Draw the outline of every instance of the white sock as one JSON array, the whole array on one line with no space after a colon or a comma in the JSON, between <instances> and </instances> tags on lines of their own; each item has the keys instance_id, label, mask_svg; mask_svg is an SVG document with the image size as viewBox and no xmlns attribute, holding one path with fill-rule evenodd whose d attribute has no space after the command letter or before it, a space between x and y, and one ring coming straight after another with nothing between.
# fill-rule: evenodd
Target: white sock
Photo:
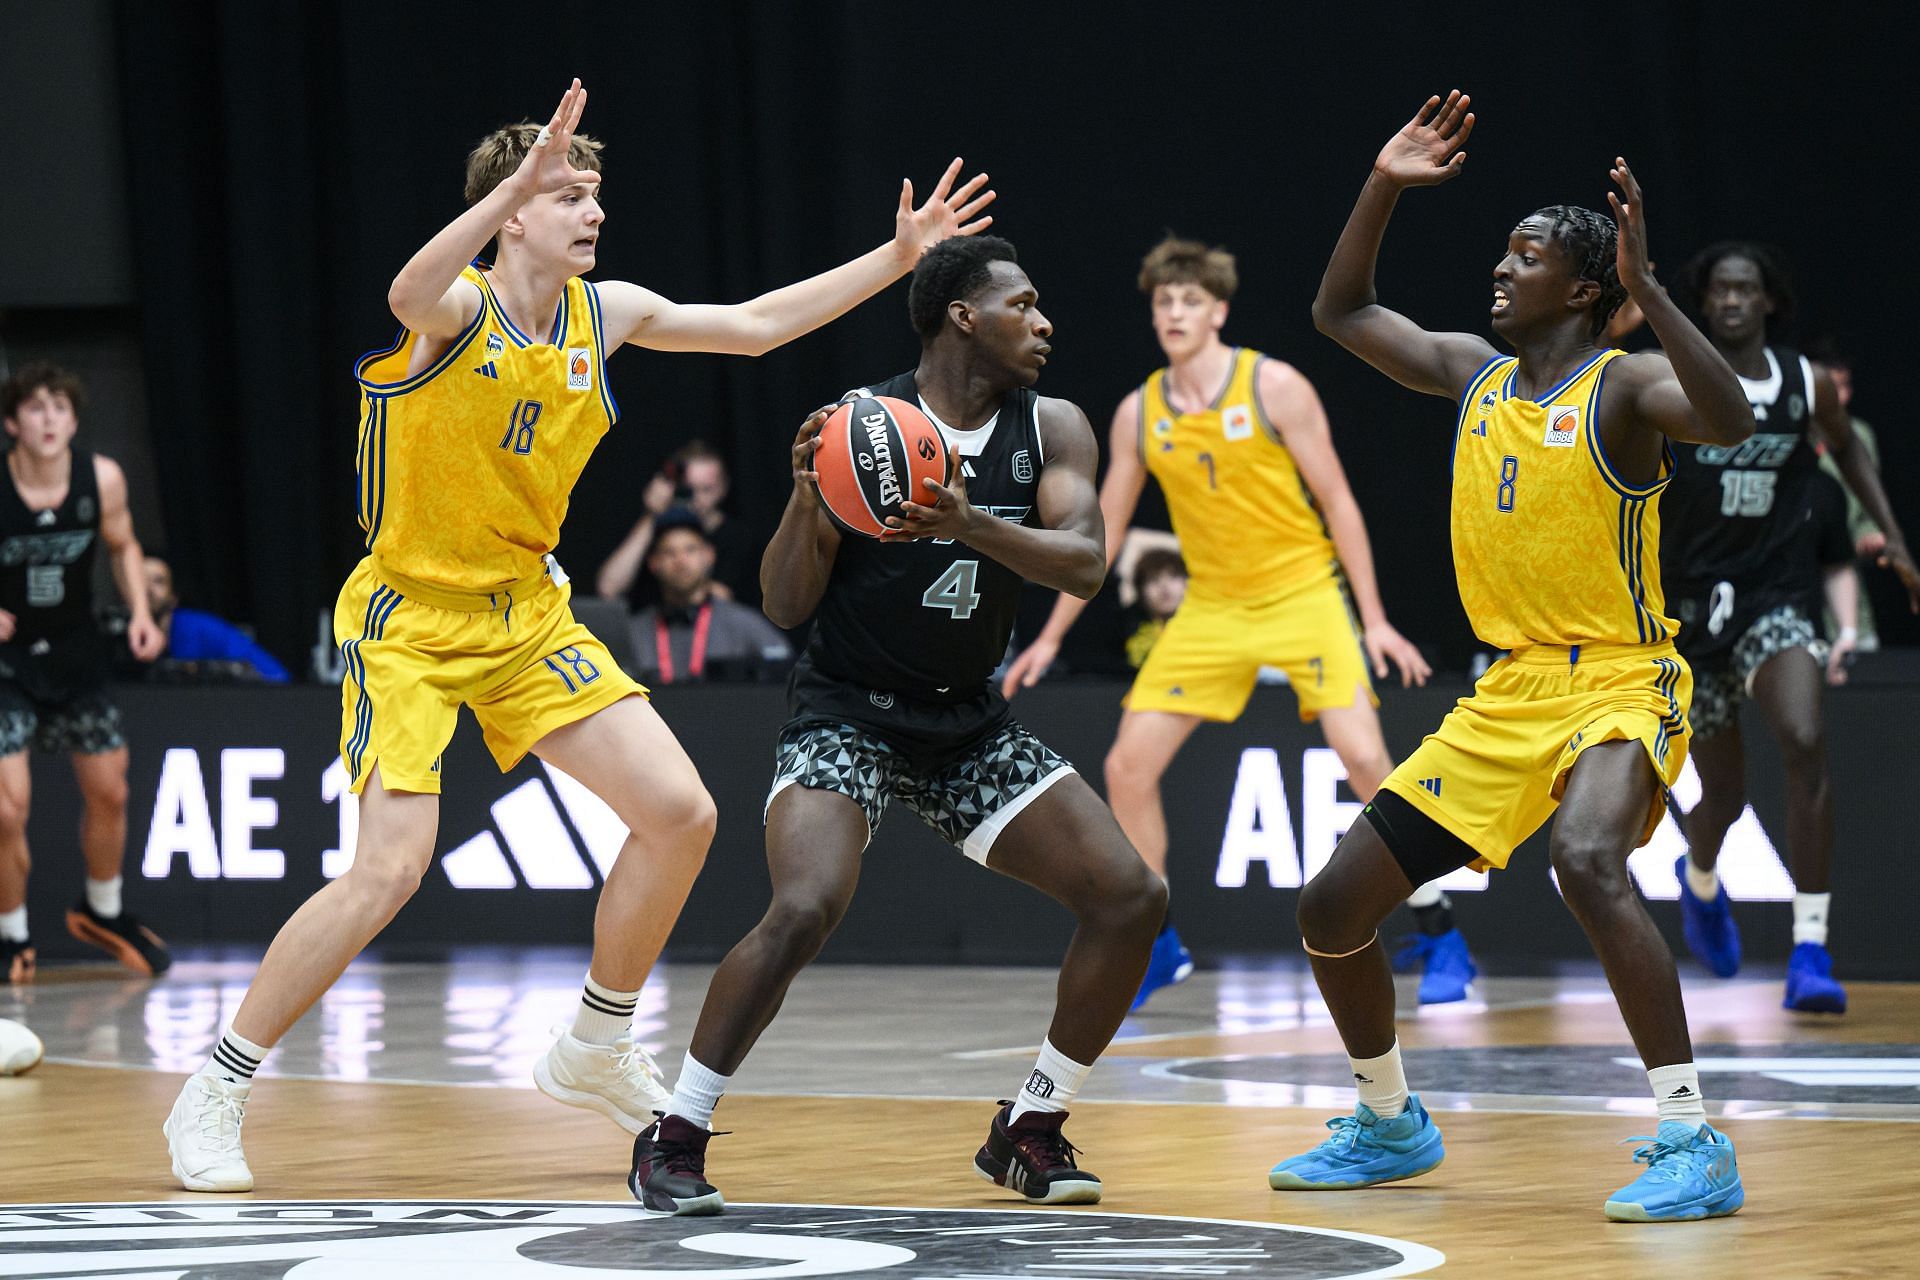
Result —
<instances>
[{"instance_id":1,"label":"white sock","mask_svg":"<svg viewBox=\"0 0 1920 1280\"><path fill-rule=\"evenodd\" d=\"M1009 1119L1010 1124L1029 1111L1062 1112L1068 1110L1073 1099L1084 1084L1091 1070L1091 1065L1077 1063L1059 1052L1049 1040L1044 1042L1032 1072L1015 1099Z\"/></svg>"},{"instance_id":2,"label":"white sock","mask_svg":"<svg viewBox=\"0 0 1920 1280\"><path fill-rule=\"evenodd\" d=\"M667 1114L678 1116L708 1130L713 1128L713 1115L718 1102L730 1083L731 1077L714 1072L697 1061L689 1051L684 1055L682 1068L676 1082Z\"/></svg>"},{"instance_id":3,"label":"white sock","mask_svg":"<svg viewBox=\"0 0 1920 1280\"><path fill-rule=\"evenodd\" d=\"M1368 1059L1348 1058L1357 1087L1359 1100L1383 1120L1393 1119L1405 1111L1410 1092L1405 1078L1398 1039L1384 1055Z\"/></svg>"},{"instance_id":4,"label":"white sock","mask_svg":"<svg viewBox=\"0 0 1920 1280\"><path fill-rule=\"evenodd\" d=\"M1719 893L1720 883L1716 868L1700 869L1689 856L1684 863L1684 872L1688 885L1695 897L1704 902L1712 903Z\"/></svg>"},{"instance_id":5,"label":"white sock","mask_svg":"<svg viewBox=\"0 0 1920 1280\"><path fill-rule=\"evenodd\" d=\"M1696 1065L1689 1062L1650 1069L1647 1073L1657 1105L1659 1121L1676 1121L1695 1127L1707 1122Z\"/></svg>"},{"instance_id":6,"label":"white sock","mask_svg":"<svg viewBox=\"0 0 1920 1280\"><path fill-rule=\"evenodd\" d=\"M1796 893L1793 900L1793 942L1797 945L1803 943L1814 943L1825 946L1828 935L1828 917L1831 893L1812 894Z\"/></svg>"},{"instance_id":7,"label":"white sock","mask_svg":"<svg viewBox=\"0 0 1920 1280\"><path fill-rule=\"evenodd\" d=\"M123 877L117 875L108 880L95 880L89 877L85 883L86 900L94 914L104 919L115 919L121 915L123 908L122 897Z\"/></svg>"},{"instance_id":8,"label":"white sock","mask_svg":"<svg viewBox=\"0 0 1920 1280\"><path fill-rule=\"evenodd\" d=\"M0 939L23 943L29 940L27 908L24 904L8 912L0 912Z\"/></svg>"},{"instance_id":9,"label":"white sock","mask_svg":"<svg viewBox=\"0 0 1920 1280\"><path fill-rule=\"evenodd\" d=\"M619 992L598 984L589 974L585 980L581 1004L571 1029L571 1034L581 1042L611 1047L620 1037L630 1034L639 991Z\"/></svg>"},{"instance_id":10,"label":"white sock","mask_svg":"<svg viewBox=\"0 0 1920 1280\"><path fill-rule=\"evenodd\" d=\"M241 1037L230 1026L199 1073L242 1084L250 1082L269 1049Z\"/></svg>"},{"instance_id":11,"label":"white sock","mask_svg":"<svg viewBox=\"0 0 1920 1280\"><path fill-rule=\"evenodd\" d=\"M1408 908L1423 908L1439 904L1444 896L1437 879L1416 887L1406 900Z\"/></svg>"}]
</instances>

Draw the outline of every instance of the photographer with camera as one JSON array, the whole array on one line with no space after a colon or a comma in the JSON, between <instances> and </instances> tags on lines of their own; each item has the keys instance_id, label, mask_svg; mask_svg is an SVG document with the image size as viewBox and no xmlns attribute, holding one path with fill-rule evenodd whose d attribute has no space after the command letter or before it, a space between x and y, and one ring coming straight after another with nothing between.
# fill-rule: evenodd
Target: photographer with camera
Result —
<instances>
[{"instance_id":1,"label":"photographer with camera","mask_svg":"<svg viewBox=\"0 0 1920 1280\"><path fill-rule=\"evenodd\" d=\"M712 588L718 597L757 606L759 600L758 569L759 555L749 533L721 508L731 486L725 461L711 446L696 438L674 453L643 490L643 515L605 563L597 576L596 591L601 598L626 601L631 609L659 600L659 583L649 574L643 575L661 516L673 507L684 507L695 514L714 555Z\"/></svg>"}]
</instances>

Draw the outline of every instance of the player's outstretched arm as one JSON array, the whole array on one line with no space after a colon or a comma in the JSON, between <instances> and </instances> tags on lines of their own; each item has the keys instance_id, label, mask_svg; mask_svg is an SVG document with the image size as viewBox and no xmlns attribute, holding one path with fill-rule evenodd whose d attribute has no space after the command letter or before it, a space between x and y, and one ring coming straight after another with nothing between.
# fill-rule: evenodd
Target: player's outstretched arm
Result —
<instances>
[{"instance_id":1,"label":"player's outstretched arm","mask_svg":"<svg viewBox=\"0 0 1920 1280\"><path fill-rule=\"evenodd\" d=\"M1108 469L1099 489L1098 501L1103 523L1106 565L1110 568L1119 555L1148 474L1139 451L1140 389L1134 390L1118 406L1110 428ZM1087 601L1070 593L1061 592L1044 628L1009 666L1003 681L1003 694L1008 697L1040 680L1056 657L1065 637L1086 607Z\"/></svg>"},{"instance_id":2,"label":"player's outstretched arm","mask_svg":"<svg viewBox=\"0 0 1920 1280\"><path fill-rule=\"evenodd\" d=\"M1094 482L1098 451L1089 422L1078 407L1064 400L1041 398L1038 417L1044 459L1035 497L1041 528L1016 524L973 507L967 499L964 475L956 475L950 487L925 479L926 499L902 504L902 517L889 517L882 540L953 539L989 556L1035 584L1089 599L1099 590L1106 572L1104 528Z\"/></svg>"},{"instance_id":3,"label":"player's outstretched arm","mask_svg":"<svg viewBox=\"0 0 1920 1280\"><path fill-rule=\"evenodd\" d=\"M1459 175L1467 158L1463 146L1475 123L1467 96L1455 89L1444 100L1433 96L1382 149L1331 257L1312 308L1318 330L1406 387L1428 394L1457 398L1474 372L1495 354L1484 339L1464 333L1433 333L1378 303L1374 280L1379 247L1400 192L1407 187L1436 185Z\"/></svg>"},{"instance_id":4,"label":"player's outstretched arm","mask_svg":"<svg viewBox=\"0 0 1920 1280\"><path fill-rule=\"evenodd\" d=\"M769 619L782 628L799 627L812 615L825 591L841 538L826 514L817 489L818 474L814 462L823 425L837 406L829 405L816 410L802 424L790 451L794 487L774 536L763 555L761 568L762 608Z\"/></svg>"},{"instance_id":5,"label":"player's outstretched arm","mask_svg":"<svg viewBox=\"0 0 1920 1280\"><path fill-rule=\"evenodd\" d=\"M478 289L460 279L461 273L508 221L530 198L576 185L597 186L599 174L573 168L568 159L572 140L588 96L576 77L538 140L513 175L439 232L408 261L390 287L389 304L395 317L410 330L434 338L454 338L472 321L483 301Z\"/></svg>"},{"instance_id":6,"label":"player's outstretched arm","mask_svg":"<svg viewBox=\"0 0 1920 1280\"><path fill-rule=\"evenodd\" d=\"M997 197L993 190L982 190L988 177L982 172L955 188L964 163L957 157L945 171L926 203L914 208L912 182L904 180L895 214L895 234L890 242L834 269L736 305L678 304L637 285L611 281L598 286L610 344L627 343L658 350L697 351L759 356L837 318L910 271L927 248L946 237L977 234L993 223L982 211Z\"/></svg>"},{"instance_id":7,"label":"player's outstretched arm","mask_svg":"<svg viewBox=\"0 0 1920 1280\"><path fill-rule=\"evenodd\" d=\"M1743 441L1755 431L1753 415L1737 376L1705 334L1687 318L1656 280L1650 262L1643 192L1624 159L1617 157L1610 175L1621 191L1607 193L1617 226L1616 270L1621 283L1661 343L1662 353L1640 353L1615 362L1608 375L1632 393L1637 416L1666 435L1677 440L1725 445Z\"/></svg>"}]
</instances>

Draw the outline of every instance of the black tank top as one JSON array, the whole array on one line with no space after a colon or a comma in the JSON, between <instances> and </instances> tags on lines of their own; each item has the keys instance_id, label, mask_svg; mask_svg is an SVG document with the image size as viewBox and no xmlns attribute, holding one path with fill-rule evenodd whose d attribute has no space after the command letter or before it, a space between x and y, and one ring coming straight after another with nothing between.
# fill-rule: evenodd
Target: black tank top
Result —
<instances>
[{"instance_id":1,"label":"black tank top","mask_svg":"<svg viewBox=\"0 0 1920 1280\"><path fill-rule=\"evenodd\" d=\"M92 577L100 524L100 500L92 453L75 447L71 456L71 476L66 498L55 508L36 512L27 507L14 483L10 466L0 490L0 607L15 616L13 637L0 646L0 676L18 680L41 696L52 696L80 684L100 680L104 649L93 607Z\"/></svg>"},{"instance_id":2,"label":"black tank top","mask_svg":"<svg viewBox=\"0 0 1920 1280\"><path fill-rule=\"evenodd\" d=\"M847 535L841 542L803 661L827 677L928 702L959 703L978 697L1003 657L1015 622L1023 579L1012 570L962 544L928 540L895 544ZM970 433L945 432L965 471L968 499L976 508L1018 524L1035 523L1035 497L1043 456L1036 417L1037 397L1027 388L1007 392L991 424ZM907 373L848 397L874 394L920 403L913 373Z\"/></svg>"},{"instance_id":3,"label":"black tank top","mask_svg":"<svg viewBox=\"0 0 1920 1280\"><path fill-rule=\"evenodd\" d=\"M1795 350L1768 347L1769 377L1760 381L1741 379L1756 420L1755 435L1735 446L1675 443L1676 471L1661 500L1662 572L1670 592L1690 595L1725 581L1750 599L1777 594L1797 599L1819 575L1810 525L1812 481L1819 464L1811 437L1814 388L1811 364Z\"/></svg>"}]
</instances>

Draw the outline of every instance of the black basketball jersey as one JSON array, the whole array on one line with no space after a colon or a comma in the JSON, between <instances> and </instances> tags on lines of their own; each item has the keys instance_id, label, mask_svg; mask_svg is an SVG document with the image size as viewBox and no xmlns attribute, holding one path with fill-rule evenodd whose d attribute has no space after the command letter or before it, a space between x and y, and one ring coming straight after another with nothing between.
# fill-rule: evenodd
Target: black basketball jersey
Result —
<instances>
[{"instance_id":1,"label":"black basketball jersey","mask_svg":"<svg viewBox=\"0 0 1920 1280\"><path fill-rule=\"evenodd\" d=\"M1741 381L1756 420L1756 433L1738 445L1675 443L1676 471L1661 500L1662 572L1670 591L1700 592L1722 582L1731 583L1736 593L1752 596L1779 594L1796 598L1819 576L1810 524L1812 479L1819 467L1812 439L1813 373L1809 360L1789 348L1767 348L1768 378Z\"/></svg>"},{"instance_id":2,"label":"black basketball jersey","mask_svg":"<svg viewBox=\"0 0 1920 1280\"><path fill-rule=\"evenodd\" d=\"M0 647L0 675L35 686L35 691L47 696L84 679L95 678L103 650L93 608L92 577L100 523L100 503L93 454L77 448L73 450L68 494L57 507L38 512L28 509L9 473L0 488L0 607L15 616L14 635Z\"/></svg>"},{"instance_id":3,"label":"black basketball jersey","mask_svg":"<svg viewBox=\"0 0 1920 1280\"><path fill-rule=\"evenodd\" d=\"M815 675L880 694L896 694L918 702L952 705L975 701L988 691L992 674L1004 656L1015 620L1023 579L1012 570L961 543L926 540L896 544L848 535L842 539L796 679L796 690L813 683ZM1037 397L1028 389L1009 391L990 424L966 433L940 425L966 479L968 499L976 508L1015 523L1032 523L1043 454L1037 419ZM848 395L887 395L920 404L912 372Z\"/></svg>"}]
</instances>

